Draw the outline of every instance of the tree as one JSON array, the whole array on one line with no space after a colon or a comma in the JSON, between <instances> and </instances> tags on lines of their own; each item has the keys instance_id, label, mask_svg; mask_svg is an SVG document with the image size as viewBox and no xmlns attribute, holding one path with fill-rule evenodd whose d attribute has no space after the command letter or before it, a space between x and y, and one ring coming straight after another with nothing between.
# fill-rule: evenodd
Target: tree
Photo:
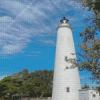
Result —
<instances>
[{"instance_id":1,"label":"tree","mask_svg":"<svg viewBox=\"0 0 100 100\"><path fill-rule=\"evenodd\" d=\"M28 82L26 83L21 87L20 88L20 92L18 92L22 95L20 95L23 99L23 95L25 97L32 97L36 95L34 95L37 88L40 88L38 87L33 84L29 82Z\"/></svg>"},{"instance_id":2,"label":"tree","mask_svg":"<svg viewBox=\"0 0 100 100\"><path fill-rule=\"evenodd\" d=\"M88 27L87 25L84 31L80 33L80 36L83 37L83 40L86 41L89 39L94 39L94 35L98 34L97 33L97 30L100 31L100 5L99 7L100 3L100 0L73 0L71 1L76 1L80 3L82 5L83 5L84 8L88 7L88 11L89 11L93 12L93 16L91 17L86 16L88 17L84 19L84 23L85 23L90 21L90 25Z\"/></svg>"},{"instance_id":3,"label":"tree","mask_svg":"<svg viewBox=\"0 0 100 100\"><path fill-rule=\"evenodd\" d=\"M71 69L72 68L78 67L80 71L84 70L84 69L88 71L91 71L92 73L92 77L90 79L94 80L92 81L97 80L97 84L99 84L100 82L100 38L98 37L96 38L95 36L97 35L97 31L100 31L100 7L97 5L100 4L100 0L75 0L73 1L77 1L83 5L83 7L88 7L88 10L93 12L93 16L90 18L86 18L85 21L86 22L90 21L92 23L88 26L86 26L85 30L80 33L79 35L83 40L81 41L83 42L78 44L80 49L80 51L76 53L79 57L79 59L75 60L77 59L67 59L67 63L68 62L72 63ZM74 55L73 52L72 55Z\"/></svg>"},{"instance_id":4,"label":"tree","mask_svg":"<svg viewBox=\"0 0 100 100\"><path fill-rule=\"evenodd\" d=\"M28 74L28 70L26 69L25 69L21 72L16 73L9 77L13 78L12 79L16 77L17 78L19 78L19 80L23 80L23 85L20 89L20 94L22 94L24 96L28 96L32 97L35 96L33 97L39 96L41 98L43 96L51 96L52 94L52 89L53 75L53 71L49 71L45 70L41 71L41 70L29 73Z\"/></svg>"},{"instance_id":5,"label":"tree","mask_svg":"<svg viewBox=\"0 0 100 100\"><path fill-rule=\"evenodd\" d=\"M82 86L82 89L89 89L90 88L89 85L85 84L83 88Z\"/></svg>"},{"instance_id":6,"label":"tree","mask_svg":"<svg viewBox=\"0 0 100 100\"><path fill-rule=\"evenodd\" d=\"M38 70L40 71L35 71L34 73L30 73L29 77L30 75L30 80L28 80L36 85L34 86L38 86L39 87L39 91L38 89L36 96L37 95L41 98L43 96L47 96L47 95L51 96L52 92L52 87L53 75L53 71L49 71L45 70L44 71Z\"/></svg>"},{"instance_id":7,"label":"tree","mask_svg":"<svg viewBox=\"0 0 100 100\"><path fill-rule=\"evenodd\" d=\"M27 83L29 78L28 79L29 72L28 74L28 69L23 69L23 71L21 72L15 73L11 76L8 76L13 79L13 78L17 78L21 80L23 80L23 84Z\"/></svg>"},{"instance_id":8,"label":"tree","mask_svg":"<svg viewBox=\"0 0 100 100\"><path fill-rule=\"evenodd\" d=\"M84 19L84 23L89 22L90 20L90 24L88 27L87 25L85 29L81 34L80 32L80 36L82 36L84 41L87 41L87 39L94 39L94 35L98 34L97 33L97 30L100 31L100 5L99 7L100 3L100 0L73 0L78 2L82 5L83 5L84 8L88 7L88 11L89 11L93 12L93 16L91 17L86 16L88 17Z\"/></svg>"},{"instance_id":9,"label":"tree","mask_svg":"<svg viewBox=\"0 0 100 100\"><path fill-rule=\"evenodd\" d=\"M92 72L92 77L90 79L94 80L92 81L97 80L97 84L99 84L100 82L100 39L96 38L93 40L87 40L89 41L84 43L83 41L83 44L79 44L80 48L80 52L76 53L77 54L81 57L80 58L76 60L77 59L69 59L66 61L72 63L72 67L71 65L72 68L78 67L80 71L84 70L84 69L89 72L89 71Z\"/></svg>"},{"instance_id":10,"label":"tree","mask_svg":"<svg viewBox=\"0 0 100 100\"><path fill-rule=\"evenodd\" d=\"M24 94L27 93L28 93L28 96L31 97L36 96L36 94L39 90L40 87L36 86L34 86L36 85L29 82L28 81L25 85L24 83L24 91L25 89Z\"/></svg>"},{"instance_id":11,"label":"tree","mask_svg":"<svg viewBox=\"0 0 100 100\"><path fill-rule=\"evenodd\" d=\"M96 87L97 91L98 90L100 96L100 87Z\"/></svg>"},{"instance_id":12,"label":"tree","mask_svg":"<svg viewBox=\"0 0 100 100\"><path fill-rule=\"evenodd\" d=\"M12 100L13 100L13 94L14 96L17 92L18 94L20 90L20 88L22 85L22 81L16 78L12 79L10 77L6 77L0 81L0 97L7 95L11 98L12 98Z\"/></svg>"},{"instance_id":13,"label":"tree","mask_svg":"<svg viewBox=\"0 0 100 100\"><path fill-rule=\"evenodd\" d=\"M95 10L100 11L100 5L99 7L100 3L100 0L73 0L79 2L85 7L86 7L90 8L87 10Z\"/></svg>"}]
</instances>

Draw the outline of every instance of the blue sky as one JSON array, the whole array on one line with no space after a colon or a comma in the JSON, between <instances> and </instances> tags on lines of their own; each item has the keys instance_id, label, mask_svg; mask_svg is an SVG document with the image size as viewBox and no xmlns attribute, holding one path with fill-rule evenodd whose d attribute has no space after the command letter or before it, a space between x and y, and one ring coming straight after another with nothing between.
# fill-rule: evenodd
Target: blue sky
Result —
<instances>
[{"instance_id":1,"label":"blue sky","mask_svg":"<svg viewBox=\"0 0 100 100\"><path fill-rule=\"evenodd\" d=\"M25 68L29 70L29 72L33 72L36 70L46 70L44 69L50 70L54 70L55 51L56 47L57 32L56 28L60 25L60 21L64 16L69 20L69 24L73 29L72 31L75 44L75 48L77 52L79 50L78 45L79 42L80 44L82 39L77 36L79 36L79 32L83 31L85 28L86 24L83 23L84 19L92 16L92 12L87 11L86 7L85 10L81 10L84 8L79 4L74 2L75 1L63 0L0 0L0 79L4 78L4 77L23 70ZM91 77L91 73L86 73L86 71L81 71L83 72L79 72L80 74L81 85L83 86L86 82L90 87L95 86L97 85L88 79ZM89 24L88 22L87 25Z\"/></svg>"}]
</instances>

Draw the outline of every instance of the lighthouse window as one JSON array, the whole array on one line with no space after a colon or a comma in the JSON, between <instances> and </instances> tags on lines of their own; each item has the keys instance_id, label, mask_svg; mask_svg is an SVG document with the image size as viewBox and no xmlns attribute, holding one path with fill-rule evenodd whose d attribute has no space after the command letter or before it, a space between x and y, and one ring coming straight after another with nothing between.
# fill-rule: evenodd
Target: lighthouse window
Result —
<instances>
[{"instance_id":1,"label":"lighthouse window","mask_svg":"<svg viewBox=\"0 0 100 100\"><path fill-rule=\"evenodd\" d=\"M67 61L67 57L65 57L66 62Z\"/></svg>"},{"instance_id":2,"label":"lighthouse window","mask_svg":"<svg viewBox=\"0 0 100 100\"><path fill-rule=\"evenodd\" d=\"M94 97L97 95L93 94L93 98Z\"/></svg>"},{"instance_id":3,"label":"lighthouse window","mask_svg":"<svg viewBox=\"0 0 100 100\"><path fill-rule=\"evenodd\" d=\"M68 88L67 86L66 91L69 92L69 87Z\"/></svg>"}]
</instances>

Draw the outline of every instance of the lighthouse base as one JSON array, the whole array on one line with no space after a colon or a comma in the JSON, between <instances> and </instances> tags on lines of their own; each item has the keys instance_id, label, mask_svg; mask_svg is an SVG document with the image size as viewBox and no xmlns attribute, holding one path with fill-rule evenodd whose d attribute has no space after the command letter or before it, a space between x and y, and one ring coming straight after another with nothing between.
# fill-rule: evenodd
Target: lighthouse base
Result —
<instances>
[{"instance_id":1,"label":"lighthouse base","mask_svg":"<svg viewBox=\"0 0 100 100\"><path fill-rule=\"evenodd\" d=\"M54 72L54 76L53 89L52 96L52 100L79 100L79 89L81 89L80 84L79 77L78 68L73 68L75 69L66 69L65 71L62 69L63 70L59 69L61 70L57 70Z\"/></svg>"}]
</instances>

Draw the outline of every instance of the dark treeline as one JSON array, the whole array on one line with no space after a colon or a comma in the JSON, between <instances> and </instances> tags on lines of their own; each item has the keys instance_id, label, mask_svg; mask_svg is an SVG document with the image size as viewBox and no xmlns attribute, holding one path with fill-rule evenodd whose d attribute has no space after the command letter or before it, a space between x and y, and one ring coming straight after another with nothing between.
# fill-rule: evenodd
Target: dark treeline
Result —
<instances>
[{"instance_id":1,"label":"dark treeline","mask_svg":"<svg viewBox=\"0 0 100 100\"><path fill-rule=\"evenodd\" d=\"M7 98L11 100L12 98L12 100L17 97L17 98L24 97L41 97L39 98L44 97L51 97L52 93L53 76L53 71L43 70L41 70L29 73L27 69L25 69L21 72L15 73L11 76L6 77L0 81L0 98L3 98L7 100Z\"/></svg>"},{"instance_id":2,"label":"dark treeline","mask_svg":"<svg viewBox=\"0 0 100 100\"><path fill-rule=\"evenodd\" d=\"M15 73L11 76L6 77L0 81L0 98L1 98L0 100L13 100L24 97L40 97L38 98L47 97L52 97L52 93L53 77L53 71L51 70L52 71L44 70L40 70L33 72L29 73L27 69L25 69L21 72ZM90 88L86 83L83 88L82 86L82 89L89 88ZM100 92L100 87L96 87L99 92Z\"/></svg>"}]
</instances>

